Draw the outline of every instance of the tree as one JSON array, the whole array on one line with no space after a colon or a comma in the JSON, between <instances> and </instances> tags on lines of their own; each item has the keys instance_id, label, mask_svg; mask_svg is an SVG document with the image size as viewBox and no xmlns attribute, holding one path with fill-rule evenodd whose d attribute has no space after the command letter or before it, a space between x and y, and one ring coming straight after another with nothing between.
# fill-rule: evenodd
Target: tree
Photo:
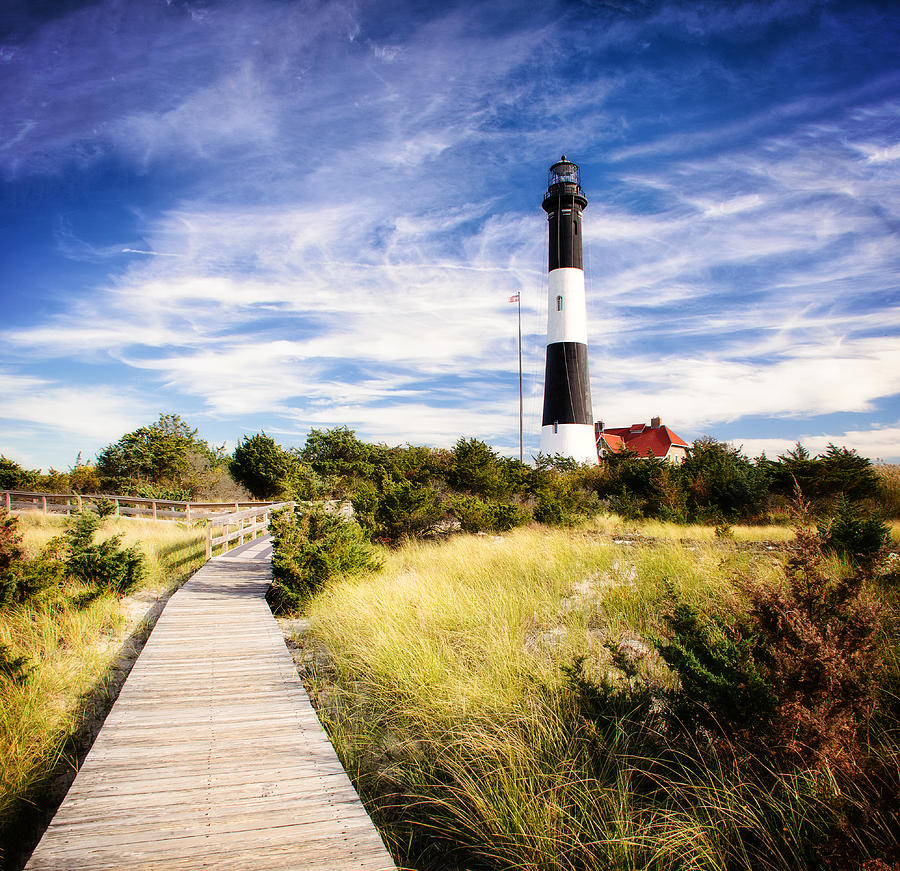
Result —
<instances>
[{"instance_id":1,"label":"tree","mask_svg":"<svg viewBox=\"0 0 900 871\"><path fill-rule=\"evenodd\" d=\"M833 444L829 444L826 453L818 458L821 471L821 486L824 496L829 497L843 496L852 501L875 497L878 492L878 478L869 459L861 456L854 450L849 450L845 447L839 448Z\"/></svg>"},{"instance_id":2,"label":"tree","mask_svg":"<svg viewBox=\"0 0 900 871\"><path fill-rule=\"evenodd\" d=\"M488 499L502 499L508 497L511 489L507 465L487 443L475 438L460 438L453 449L451 465L447 477L449 485L458 491L481 496Z\"/></svg>"},{"instance_id":3,"label":"tree","mask_svg":"<svg viewBox=\"0 0 900 871\"><path fill-rule=\"evenodd\" d=\"M80 451L74 465L70 468L68 473L70 486L75 493L96 493L100 491L100 479L96 468L92 463L83 463Z\"/></svg>"},{"instance_id":4,"label":"tree","mask_svg":"<svg viewBox=\"0 0 900 871\"><path fill-rule=\"evenodd\" d=\"M311 429L304 447L300 452L300 458L311 467L316 474L324 478L335 478L345 484L355 478L370 479L376 469L371 461L373 446L358 439L354 431L345 426L324 430Z\"/></svg>"},{"instance_id":5,"label":"tree","mask_svg":"<svg viewBox=\"0 0 900 871\"><path fill-rule=\"evenodd\" d=\"M683 497L677 484L677 468L666 461L652 456L642 457L633 450L626 447L619 451L609 454L603 458L600 476L595 478L598 495L608 498L614 511L627 518L647 517L680 518L683 513Z\"/></svg>"},{"instance_id":6,"label":"tree","mask_svg":"<svg viewBox=\"0 0 900 871\"><path fill-rule=\"evenodd\" d=\"M801 444L797 443L796 448L778 457L778 462L769 464L773 491L790 499L798 486L805 498L817 504L818 508L826 507L841 497L854 501L875 497L878 492L878 477L870 461L853 450L829 444L825 453L812 458Z\"/></svg>"},{"instance_id":7,"label":"tree","mask_svg":"<svg viewBox=\"0 0 900 871\"><path fill-rule=\"evenodd\" d=\"M253 436L244 438L236 448L229 464L229 469L234 479L247 488L257 499L310 499L318 492L318 480L310 468L294 453L279 447L272 438L263 431Z\"/></svg>"},{"instance_id":8,"label":"tree","mask_svg":"<svg viewBox=\"0 0 900 871\"><path fill-rule=\"evenodd\" d=\"M688 511L697 518L708 520L723 518L728 520L749 519L760 514L764 509L768 492L767 469L762 465L755 465L743 455L741 451L709 437L705 437L695 441L689 454L678 469L686 492Z\"/></svg>"},{"instance_id":9,"label":"tree","mask_svg":"<svg viewBox=\"0 0 900 871\"><path fill-rule=\"evenodd\" d=\"M204 441L197 438L197 430L191 428L177 415L161 414L155 423L123 435L119 441L104 448L97 457L97 469L103 489L164 498L191 498L203 490L210 472L221 467L226 462L223 448L213 449Z\"/></svg>"},{"instance_id":10,"label":"tree","mask_svg":"<svg viewBox=\"0 0 900 871\"><path fill-rule=\"evenodd\" d=\"M39 470L26 470L18 463L0 454L0 489L7 490L29 490L35 486L40 474Z\"/></svg>"}]
</instances>

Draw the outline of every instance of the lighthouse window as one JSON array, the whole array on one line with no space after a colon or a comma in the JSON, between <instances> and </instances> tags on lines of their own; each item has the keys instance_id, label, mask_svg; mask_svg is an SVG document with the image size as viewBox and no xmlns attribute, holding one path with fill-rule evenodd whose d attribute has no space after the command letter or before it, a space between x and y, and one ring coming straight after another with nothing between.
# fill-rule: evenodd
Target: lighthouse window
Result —
<instances>
[{"instance_id":1,"label":"lighthouse window","mask_svg":"<svg viewBox=\"0 0 900 871\"><path fill-rule=\"evenodd\" d=\"M563 298L560 294L556 298L556 311L562 311L563 307Z\"/></svg>"},{"instance_id":2,"label":"lighthouse window","mask_svg":"<svg viewBox=\"0 0 900 871\"><path fill-rule=\"evenodd\" d=\"M553 430L554 434L558 433L558 421L554 421L553 428Z\"/></svg>"}]
</instances>

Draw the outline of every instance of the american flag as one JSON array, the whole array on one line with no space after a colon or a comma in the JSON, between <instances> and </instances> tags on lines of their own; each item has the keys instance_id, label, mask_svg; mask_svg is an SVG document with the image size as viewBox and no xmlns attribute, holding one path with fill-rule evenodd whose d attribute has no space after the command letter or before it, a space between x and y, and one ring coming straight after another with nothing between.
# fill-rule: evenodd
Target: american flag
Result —
<instances>
[{"instance_id":1,"label":"american flag","mask_svg":"<svg viewBox=\"0 0 900 871\"><path fill-rule=\"evenodd\" d=\"M516 292L508 297L508 302L510 303L514 303L519 301L519 292Z\"/></svg>"}]
</instances>

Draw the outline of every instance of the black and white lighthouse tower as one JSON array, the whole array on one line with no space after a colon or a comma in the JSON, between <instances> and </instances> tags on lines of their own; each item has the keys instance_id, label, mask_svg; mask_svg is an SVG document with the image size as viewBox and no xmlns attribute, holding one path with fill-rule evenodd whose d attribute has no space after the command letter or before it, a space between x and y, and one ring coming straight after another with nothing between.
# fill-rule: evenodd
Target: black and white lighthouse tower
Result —
<instances>
[{"instance_id":1,"label":"black and white lighthouse tower","mask_svg":"<svg viewBox=\"0 0 900 871\"><path fill-rule=\"evenodd\" d=\"M549 169L548 187L542 205L548 216L549 238L549 278L547 339L543 412L540 445L541 452L549 455L560 454L582 462L597 464L598 457L593 424L587 352L587 324L582 249L582 211L588 204L581 187L579 167L564 156Z\"/></svg>"}]
</instances>

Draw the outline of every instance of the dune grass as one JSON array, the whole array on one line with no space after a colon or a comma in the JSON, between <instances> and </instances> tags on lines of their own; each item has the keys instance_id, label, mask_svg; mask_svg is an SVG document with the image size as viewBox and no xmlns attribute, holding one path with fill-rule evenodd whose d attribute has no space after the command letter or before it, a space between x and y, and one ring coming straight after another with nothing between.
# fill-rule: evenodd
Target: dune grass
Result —
<instances>
[{"instance_id":1,"label":"dune grass","mask_svg":"<svg viewBox=\"0 0 900 871\"><path fill-rule=\"evenodd\" d=\"M122 532L125 547L138 542L146 558L147 576L140 590L123 600L108 595L86 596L83 586L68 580L61 586L49 588L24 604L0 608L0 642L14 659L23 658L25 676L0 671L0 816L0 865L4 854L16 849L18 816L27 803L38 801L49 775L60 764L74 763L74 739L83 729L83 701L89 694L103 694L105 677L126 635L135 628L131 614L144 612L156 597L178 585L204 562L204 530L171 523L124 518L106 518L97 534L97 540ZM28 555L34 556L51 538L64 532L66 518L27 513L20 515L19 526Z\"/></svg>"},{"instance_id":2,"label":"dune grass","mask_svg":"<svg viewBox=\"0 0 900 871\"><path fill-rule=\"evenodd\" d=\"M670 584L676 585L684 598L707 607L730 608L735 594L727 573L746 571L751 561L768 560L733 550L725 554L711 542L687 547L672 541L651 546L620 546L595 537L590 524L579 531L517 530L502 537L460 536L439 544L415 542L387 555L384 571L332 585L312 602L309 614L316 637L340 652L339 667L349 679L369 679L395 701L405 699L419 712L427 708L430 716L480 714L516 708L535 679L559 681L558 656L597 655L597 646L626 632L655 632Z\"/></svg>"},{"instance_id":3,"label":"dune grass","mask_svg":"<svg viewBox=\"0 0 900 871\"><path fill-rule=\"evenodd\" d=\"M331 583L308 605L310 628L298 641L317 652L305 676L320 717L399 862L420 869L705 869L795 869L819 867L817 849L833 826L831 785L817 772L766 775L748 780L737 760L703 758L637 722L644 686L671 687L674 679L649 641L663 631L661 616L673 591L703 611L731 615L740 601L732 577L779 578L778 554L763 547L741 547L741 541L786 540L791 534L782 528L735 530L733 539L717 540L713 531L600 518L573 530L521 529L501 536L459 536L437 544L413 543L388 554L382 572ZM616 717L585 718L575 687L578 679L618 688ZM895 820L882 823L889 842Z\"/></svg>"},{"instance_id":4,"label":"dune grass","mask_svg":"<svg viewBox=\"0 0 900 871\"><path fill-rule=\"evenodd\" d=\"M671 541L712 541L717 539L716 527L706 524L683 524L654 520L629 521L614 514L599 515L586 523L583 528L596 531L613 536L627 538L629 534L652 539ZM735 525L729 528L727 537L740 542L784 542L790 540L792 533L790 527L780 524L761 524L757 525Z\"/></svg>"}]
</instances>

